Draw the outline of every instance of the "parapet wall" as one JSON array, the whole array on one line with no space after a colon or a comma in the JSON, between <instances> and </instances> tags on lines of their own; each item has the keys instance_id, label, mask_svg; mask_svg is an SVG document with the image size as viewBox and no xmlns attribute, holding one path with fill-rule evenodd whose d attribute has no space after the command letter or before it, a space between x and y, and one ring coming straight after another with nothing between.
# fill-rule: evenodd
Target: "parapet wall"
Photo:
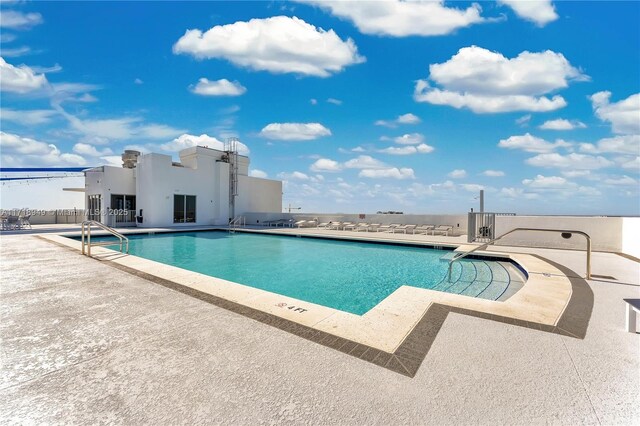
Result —
<instances>
[{"instance_id":1,"label":"parapet wall","mask_svg":"<svg viewBox=\"0 0 640 426\"><path fill-rule=\"evenodd\" d=\"M334 221L360 223L358 222L389 224L393 223L423 225L448 225L453 227L453 235L463 235L467 233L467 215L437 215L389 214L368 214L364 215L356 214L347 214L337 213L333 214L315 213L246 213L245 215L247 225L262 225L265 221L281 219L310 220L317 219L319 223Z\"/></svg>"}]
</instances>

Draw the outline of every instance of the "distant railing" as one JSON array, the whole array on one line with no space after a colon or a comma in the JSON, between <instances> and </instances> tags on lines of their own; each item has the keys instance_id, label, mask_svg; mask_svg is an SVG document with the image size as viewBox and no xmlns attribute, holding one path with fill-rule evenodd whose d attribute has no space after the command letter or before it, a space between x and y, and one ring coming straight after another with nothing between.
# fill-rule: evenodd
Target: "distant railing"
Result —
<instances>
[{"instance_id":1,"label":"distant railing","mask_svg":"<svg viewBox=\"0 0 640 426\"><path fill-rule=\"evenodd\" d=\"M467 241L470 243L475 242L488 242L495 238L496 220L496 216L515 216L515 213L475 212L469 212L468 215Z\"/></svg>"}]
</instances>

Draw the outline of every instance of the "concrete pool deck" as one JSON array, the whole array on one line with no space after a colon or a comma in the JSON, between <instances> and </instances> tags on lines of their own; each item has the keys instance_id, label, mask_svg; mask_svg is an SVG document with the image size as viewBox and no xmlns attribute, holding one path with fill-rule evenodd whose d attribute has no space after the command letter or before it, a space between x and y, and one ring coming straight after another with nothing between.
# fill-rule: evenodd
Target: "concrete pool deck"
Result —
<instances>
[{"instance_id":1,"label":"concrete pool deck","mask_svg":"<svg viewBox=\"0 0 640 426\"><path fill-rule=\"evenodd\" d=\"M615 277L617 281L587 281L586 288L592 295L593 310L583 338L564 336L451 311L435 319L440 328L414 378L409 378L297 336L145 280L31 236L2 236L2 338L3 380L0 392L0 419L18 422L81 422L156 423L233 422L394 423L578 423L629 424L640 415L638 407L639 336L624 332L624 297L639 297L639 264L611 253L594 253L594 274ZM585 253L560 250L537 250L533 252L578 274ZM499 247L500 251L528 251L524 249Z\"/></svg>"}]
</instances>

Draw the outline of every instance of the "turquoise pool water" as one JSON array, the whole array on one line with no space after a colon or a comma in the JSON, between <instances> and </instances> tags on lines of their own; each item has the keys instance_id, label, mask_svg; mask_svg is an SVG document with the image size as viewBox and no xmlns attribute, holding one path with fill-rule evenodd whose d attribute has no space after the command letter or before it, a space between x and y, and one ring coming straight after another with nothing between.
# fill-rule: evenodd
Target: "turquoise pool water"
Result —
<instances>
[{"instance_id":1,"label":"turquoise pool water","mask_svg":"<svg viewBox=\"0 0 640 426\"><path fill-rule=\"evenodd\" d=\"M152 234L130 235L130 254L257 288L360 315L365 313L402 285L456 292L454 286L449 290L441 284L447 272L447 262L440 259L449 252L425 248L322 239L289 237L243 233L231 234L219 231ZM454 275L459 278L463 275L462 270L455 270Z\"/></svg>"}]
</instances>

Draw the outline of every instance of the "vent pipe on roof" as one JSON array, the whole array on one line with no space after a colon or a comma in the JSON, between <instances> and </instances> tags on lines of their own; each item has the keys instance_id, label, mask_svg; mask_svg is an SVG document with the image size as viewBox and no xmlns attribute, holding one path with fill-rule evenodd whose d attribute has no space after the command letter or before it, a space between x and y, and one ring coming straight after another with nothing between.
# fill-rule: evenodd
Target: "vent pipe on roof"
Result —
<instances>
[{"instance_id":1,"label":"vent pipe on roof","mask_svg":"<svg viewBox=\"0 0 640 426\"><path fill-rule=\"evenodd\" d=\"M123 168L127 168L131 169L136 167L138 157L142 154L138 151L132 150L125 150L121 157L123 162Z\"/></svg>"}]
</instances>

